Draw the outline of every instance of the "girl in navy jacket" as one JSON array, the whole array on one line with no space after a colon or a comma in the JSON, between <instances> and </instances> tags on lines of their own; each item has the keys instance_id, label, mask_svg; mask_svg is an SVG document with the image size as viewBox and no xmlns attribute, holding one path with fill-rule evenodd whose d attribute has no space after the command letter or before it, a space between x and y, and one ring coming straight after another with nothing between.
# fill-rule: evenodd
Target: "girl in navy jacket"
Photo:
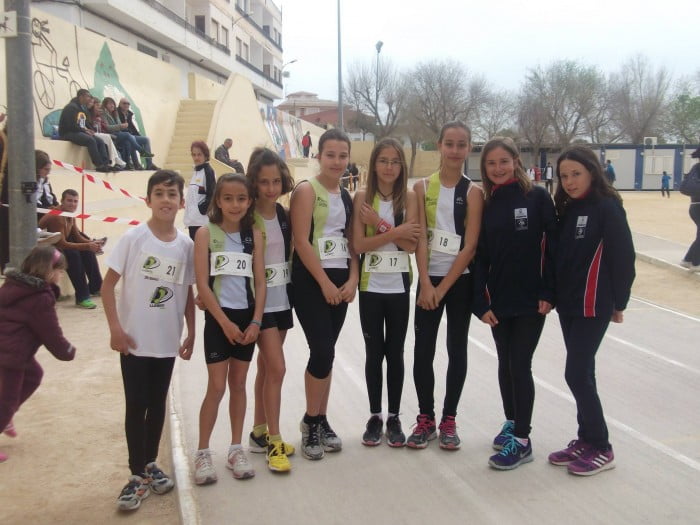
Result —
<instances>
[{"instance_id":1,"label":"girl in navy jacket","mask_svg":"<svg viewBox=\"0 0 700 525\"><path fill-rule=\"evenodd\" d=\"M565 378L577 403L578 435L565 449L550 454L549 462L556 465L567 465L570 473L578 475L592 475L614 467L614 454L608 439L608 432L596 386L595 371L595 356L610 321L619 323L623 321L623 312L627 305L635 275L634 265L635 255L631 234L620 197L603 175L602 167L594 152L587 147L578 145L566 149L559 158L557 164L558 187L554 197L559 219L555 273L556 277L556 303L567 352Z\"/></svg>"},{"instance_id":2,"label":"girl in navy jacket","mask_svg":"<svg viewBox=\"0 0 700 525\"><path fill-rule=\"evenodd\" d=\"M501 452L490 457L489 464L498 470L510 470L533 459L529 433L534 401L534 385L531 368L531 361L542 331L546 314L551 310L554 300L553 240L557 231L554 205L548 192L541 187L533 186L520 161L518 148L510 138L496 137L484 146L481 157L481 172L486 201L483 223L474 268L475 292L473 311L480 319L491 327L499 358L498 377L506 421L493 442L493 448Z\"/></svg>"}]
</instances>

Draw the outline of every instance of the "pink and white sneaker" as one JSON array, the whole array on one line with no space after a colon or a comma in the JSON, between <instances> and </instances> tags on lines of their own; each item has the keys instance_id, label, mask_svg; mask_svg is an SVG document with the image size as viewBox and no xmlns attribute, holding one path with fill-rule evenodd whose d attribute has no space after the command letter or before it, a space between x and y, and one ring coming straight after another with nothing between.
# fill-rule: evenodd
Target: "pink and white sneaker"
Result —
<instances>
[{"instance_id":1,"label":"pink and white sneaker","mask_svg":"<svg viewBox=\"0 0 700 525\"><path fill-rule=\"evenodd\" d=\"M591 448L574 461L568 464L568 472L575 475L585 476L589 476L597 474L602 471L611 469L615 467L614 455L612 447L606 451L601 451L595 448Z\"/></svg>"}]
</instances>

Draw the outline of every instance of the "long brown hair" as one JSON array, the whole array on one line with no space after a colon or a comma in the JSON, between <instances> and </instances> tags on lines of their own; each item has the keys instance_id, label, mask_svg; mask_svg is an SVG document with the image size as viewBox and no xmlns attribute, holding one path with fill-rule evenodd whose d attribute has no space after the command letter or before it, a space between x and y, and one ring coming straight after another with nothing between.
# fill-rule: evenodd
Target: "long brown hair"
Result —
<instances>
[{"instance_id":1,"label":"long brown hair","mask_svg":"<svg viewBox=\"0 0 700 525\"><path fill-rule=\"evenodd\" d=\"M254 221L255 199L254 192L248 179L243 174L235 173L225 173L217 180L213 195L207 212L210 222L219 225L223 222L223 213L217 202L221 195L223 185L227 183L240 183L245 187L251 202L246 214L241 218L240 225L240 230L252 228Z\"/></svg>"},{"instance_id":2,"label":"long brown hair","mask_svg":"<svg viewBox=\"0 0 700 525\"><path fill-rule=\"evenodd\" d=\"M393 138L384 138L376 144L371 154L369 162L369 171L367 181L367 186L365 196L365 201L371 206L378 190L378 176L376 170L376 164L381 151L387 148L393 148L398 154L401 164L401 170L399 176L395 181L392 190L392 202L394 215L405 210L406 202L408 172L406 160L403 148L399 141Z\"/></svg>"},{"instance_id":3,"label":"long brown hair","mask_svg":"<svg viewBox=\"0 0 700 525\"><path fill-rule=\"evenodd\" d=\"M481 153L480 164L480 168L482 179L482 184L485 194L485 200L489 202L494 185L492 181L487 177L486 170L486 156L492 151L500 147L512 157L514 164L514 176L525 194L526 194L532 189L532 185L526 173L521 161L519 151L517 145L510 137L494 137L485 144Z\"/></svg>"},{"instance_id":4,"label":"long brown hair","mask_svg":"<svg viewBox=\"0 0 700 525\"><path fill-rule=\"evenodd\" d=\"M560 178L560 165L563 160L571 160L579 163L591 174L591 181L590 192L593 196L598 197L610 196L622 203L622 199L616 189L611 186L607 179L603 174L603 169L600 161L592 149L584 145L574 145L565 149L561 154L557 160L556 171L558 182L554 197L555 206L559 215L564 215L567 206L571 199L563 188Z\"/></svg>"},{"instance_id":5,"label":"long brown hair","mask_svg":"<svg viewBox=\"0 0 700 525\"><path fill-rule=\"evenodd\" d=\"M44 280L48 279L50 272L57 269L64 270L67 268L67 263L64 255L53 246L37 246L31 250L22 263L21 268L21 272Z\"/></svg>"},{"instance_id":6,"label":"long brown hair","mask_svg":"<svg viewBox=\"0 0 700 525\"><path fill-rule=\"evenodd\" d=\"M294 188L294 181L287 165L278 154L268 148L258 147L253 150L249 160L246 176L250 183L253 189L253 193L257 199L257 193L258 175L263 167L272 165L277 167L280 173L280 177L282 182L282 187L281 196L288 193Z\"/></svg>"}]
</instances>

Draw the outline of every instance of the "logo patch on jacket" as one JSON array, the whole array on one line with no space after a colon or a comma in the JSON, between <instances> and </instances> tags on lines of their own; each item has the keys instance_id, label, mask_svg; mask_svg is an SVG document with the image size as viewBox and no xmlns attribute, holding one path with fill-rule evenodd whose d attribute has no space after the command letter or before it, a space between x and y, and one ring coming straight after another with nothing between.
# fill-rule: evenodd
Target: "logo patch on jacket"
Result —
<instances>
[{"instance_id":1,"label":"logo patch on jacket","mask_svg":"<svg viewBox=\"0 0 700 525\"><path fill-rule=\"evenodd\" d=\"M576 226L576 230L575 239L583 239L585 236L588 218L588 216L578 216Z\"/></svg>"},{"instance_id":2,"label":"logo patch on jacket","mask_svg":"<svg viewBox=\"0 0 700 525\"><path fill-rule=\"evenodd\" d=\"M528 229L528 212L527 208L515 208L514 211L515 231L523 231Z\"/></svg>"}]
</instances>

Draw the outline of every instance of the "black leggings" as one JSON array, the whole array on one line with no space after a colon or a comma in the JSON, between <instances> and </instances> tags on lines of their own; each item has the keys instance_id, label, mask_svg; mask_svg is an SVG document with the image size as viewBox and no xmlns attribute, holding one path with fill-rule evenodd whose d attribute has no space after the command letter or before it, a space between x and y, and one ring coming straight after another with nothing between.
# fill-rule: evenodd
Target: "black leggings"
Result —
<instances>
[{"instance_id":1,"label":"black leggings","mask_svg":"<svg viewBox=\"0 0 700 525\"><path fill-rule=\"evenodd\" d=\"M684 258L685 261L690 261L694 266L700 265L700 203L691 203L689 210L689 214L696 226L696 237Z\"/></svg>"},{"instance_id":2,"label":"black leggings","mask_svg":"<svg viewBox=\"0 0 700 525\"><path fill-rule=\"evenodd\" d=\"M359 308L366 352L365 371L371 414L381 413L382 401L382 377L383 361L386 357L387 371L388 413L399 414L404 376L404 368L403 353L409 315L409 292L388 294L369 292L359 292Z\"/></svg>"},{"instance_id":3,"label":"black leggings","mask_svg":"<svg viewBox=\"0 0 700 525\"><path fill-rule=\"evenodd\" d=\"M317 282L304 266L296 263L293 268L292 277L294 291L294 309L305 334L310 352L307 368L309 374L318 379L325 379L332 370L335 352L335 344L343 326L348 306L346 301L334 306L327 303ZM347 280L349 275L349 269L325 269L327 276L338 287L342 286Z\"/></svg>"},{"instance_id":4,"label":"black leggings","mask_svg":"<svg viewBox=\"0 0 700 525\"><path fill-rule=\"evenodd\" d=\"M126 404L125 427L129 457L129 467L132 475L142 475L147 464L156 460L165 417L167 395L175 359L174 357L167 358L143 357L123 354L120 357Z\"/></svg>"},{"instance_id":5,"label":"black leggings","mask_svg":"<svg viewBox=\"0 0 700 525\"><path fill-rule=\"evenodd\" d=\"M457 408L467 373L467 338L471 313L473 286L472 274L462 274L449 290L435 310L425 310L416 304L415 311L415 339L413 375L419 403L420 413L434 417L434 377L433 364L436 348L436 341L443 310L447 310L447 339L446 344L449 361L447 371L446 390L443 408L443 416L456 416ZM430 276L433 286L437 286L443 278ZM419 284L417 294L421 293Z\"/></svg>"},{"instance_id":6,"label":"black leggings","mask_svg":"<svg viewBox=\"0 0 700 525\"><path fill-rule=\"evenodd\" d=\"M566 381L576 401L577 408L578 432L578 438L603 451L609 449L608 432L601 403L597 391L595 372L595 355L599 347L610 321L608 318L585 318L560 315L560 321L567 352L565 374Z\"/></svg>"},{"instance_id":7,"label":"black leggings","mask_svg":"<svg viewBox=\"0 0 700 525\"><path fill-rule=\"evenodd\" d=\"M537 314L508 318L499 318L496 326L491 329L496 345L498 356L498 377L505 417L515 422L514 436L521 438L529 438L535 392L531 368L532 358L540 337L544 324L545 316Z\"/></svg>"}]
</instances>

